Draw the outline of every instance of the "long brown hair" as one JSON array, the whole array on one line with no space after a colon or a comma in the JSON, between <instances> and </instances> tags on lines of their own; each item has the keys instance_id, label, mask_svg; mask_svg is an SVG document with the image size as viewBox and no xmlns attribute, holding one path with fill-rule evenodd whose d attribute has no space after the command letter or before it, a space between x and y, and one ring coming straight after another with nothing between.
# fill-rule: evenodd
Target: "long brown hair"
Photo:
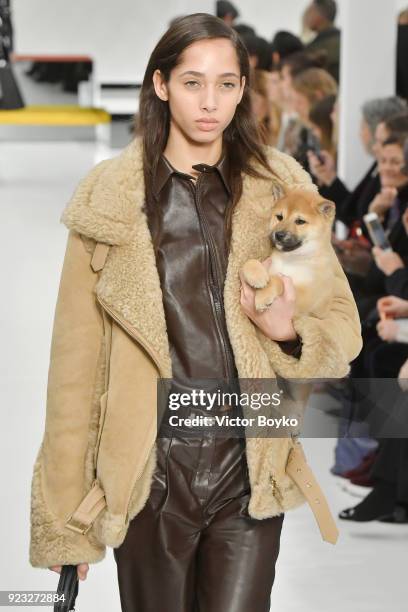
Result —
<instances>
[{"instance_id":1,"label":"long brown hair","mask_svg":"<svg viewBox=\"0 0 408 612\"><path fill-rule=\"evenodd\" d=\"M230 169L229 183L232 194L232 201L227 212L225 225L226 243L229 249L231 234L231 219L234 208L242 193L242 172L261 178L269 178L251 165L251 159L256 161L271 176L275 176L268 163L252 112L249 92L250 70L248 53L239 35L222 20L208 13L196 13L175 19L158 42L151 55L145 73L141 90L137 131L141 135L143 144L143 157L146 203L146 211L154 213L155 202L152 187L159 159L165 148L169 134L170 116L168 102L162 100L156 95L152 78L155 70L159 68L165 81L169 82L171 70L179 64L182 52L194 42L207 39L224 38L230 40L236 51L240 69L240 77L245 76L246 82L242 98L236 109L234 117L223 133L223 152L228 156Z\"/></svg>"}]
</instances>

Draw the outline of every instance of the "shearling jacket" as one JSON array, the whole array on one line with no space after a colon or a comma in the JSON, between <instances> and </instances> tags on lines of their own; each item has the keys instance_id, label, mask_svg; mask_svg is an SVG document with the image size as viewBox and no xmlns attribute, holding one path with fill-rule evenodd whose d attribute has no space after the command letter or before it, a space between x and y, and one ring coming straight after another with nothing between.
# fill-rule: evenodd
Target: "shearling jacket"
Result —
<instances>
[{"instance_id":1,"label":"shearling jacket","mask_svg":"<svg viewBox=\"0 0 408 612\"><path fill-rule=\"evenodd\" d=\"M150 233L144 211L144 188L141 141L136 138L115 158L102 161L82 179L60 218L69 230L54 319L49 368L44 436L34 464L31 493L31 521L30 564L38 567L99 561L105 557L107 546L116 547L123 542L131 519L142 509L148 497L156 460L157 417L156 412L158 378L171 378L172 370L159 277ZM270 254L268 222L277 193L273 179L261 179L243 175L243 192L232 217L232 236L223 296L227 327L240 379L285 377L289 378L344 377L349 371L349 364L362 349L360 320L350 287L333 249L332 254L336 272L334 297L325 317L304 316L294 319L294 328L303 341L300 359L284 353L278 343L265 336L245 314L240 303L240 268L250 258L265 260ZM246 438L246 452L251 490L248 512L255 520L275 516L308 501L318 521L323 537L334 542L337 536L323 495L307 462L300 441L289 436L284 438ZM266 145L265 150L273 170L287 186L315 189L308 174L291 158Z\"/></svg>"}]
</instances>

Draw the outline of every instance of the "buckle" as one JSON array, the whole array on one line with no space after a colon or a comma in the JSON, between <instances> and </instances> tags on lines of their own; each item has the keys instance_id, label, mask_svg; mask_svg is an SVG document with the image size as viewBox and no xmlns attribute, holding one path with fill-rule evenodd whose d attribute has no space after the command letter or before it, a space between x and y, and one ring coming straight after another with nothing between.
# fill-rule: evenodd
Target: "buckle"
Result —
<instances>
[{"instance_id":1,"label":"buckle","mask_svg":"<svg viewBox=\"0 0 408 612\"><path fill-rule=\"evenodd\" d=\"M73 514L71 514L68 518L65 523L65 526L73 531L81 534L84 535L89 531L92 526L92 523L88 525L76 519L73 519Z\"/></svg>"}]
</instances>

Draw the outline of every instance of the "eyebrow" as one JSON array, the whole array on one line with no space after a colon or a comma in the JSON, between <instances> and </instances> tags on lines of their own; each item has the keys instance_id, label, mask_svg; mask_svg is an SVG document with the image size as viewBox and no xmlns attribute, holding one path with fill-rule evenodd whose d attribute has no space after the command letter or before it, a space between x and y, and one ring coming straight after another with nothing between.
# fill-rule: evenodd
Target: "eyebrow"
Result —
<instances>
[{"instance_id":1,"label":"eyebrow","mask_svg":"<svg viewBox=\"0 0 408 612\"><path fill-rule=\"evenodd\" d=\"M189 70L182 73L180 76L185 76L183 75L189 74L194 76L201 77L205 76L205 74L200 72L196 71ZM231 72L226 72L219 75L217 76L222 77L235 77L239 79L239 75L235 73Z\"/></svg>"}]
</instances>

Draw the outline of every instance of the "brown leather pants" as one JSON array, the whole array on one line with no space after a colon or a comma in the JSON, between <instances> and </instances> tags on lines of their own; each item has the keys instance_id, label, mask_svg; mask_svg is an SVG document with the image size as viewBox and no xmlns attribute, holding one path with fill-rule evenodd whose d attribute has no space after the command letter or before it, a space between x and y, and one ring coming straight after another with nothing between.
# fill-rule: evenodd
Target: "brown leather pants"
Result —
<instances>
[{"instance_id":1,"label":"brown leather pants","mask_svg":"<svg viewBox=\"0 0 408 612\"><path fill-rule=\"evenodd\" d=\"M271 591L275 575L275 563L279 554L280 537L284 514L263 520L250 518L247 511L250 491L245 451L245 438L223 438L204 433L194 438L179 435L166 438L157 438L158 457L150 494L146 504L130 523L124 543L113 551L117 568L122 612L269 612Z\"/></svg>"}]
</instances>

